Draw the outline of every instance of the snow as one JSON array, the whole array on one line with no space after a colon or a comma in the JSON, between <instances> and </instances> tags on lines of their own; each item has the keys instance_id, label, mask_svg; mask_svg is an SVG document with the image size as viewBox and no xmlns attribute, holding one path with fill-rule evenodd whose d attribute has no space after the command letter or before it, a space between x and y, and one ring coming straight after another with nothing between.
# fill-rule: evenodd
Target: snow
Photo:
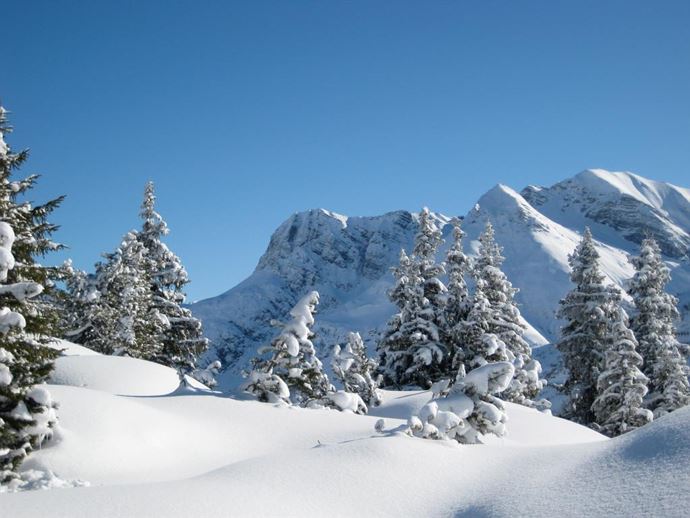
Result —
<instances>
[{"instance_id":1,"label":"snow","mask_svg":"<svg viewBox=\"0 0 690 518\"><path fill-rule=\"evenodd\" d=\"M525 407L507 403L508 436L480 446L464 446L412 438L394 431L431 399L431 392L384 392L384 403L365 416L328 409L304 409L237 400L204 391L168 395L130 396L115 395L102 388L139 384L135 359L124 368L122 358L93 355L61 357L69 361L73 379L84 380L95 364L77 364L74 359L101 360L99 389L61 385L48 387L55 400L60 402L60 426L55 439L31 456L24 466L26 478L65 480L45 487L64 485L64 489L0 494L2 514L14 518L96 516L106 518L133 516L161 517L282 515L287 516L448 516L514 516L519 504L519 515L601 516L651 515L680 516L690 503L686 488L690 482L690 408L679 410L621 438L609 440L586 428ZM381 434L374 431L380 416L385 416ZM122 392L144 392L139 388ZM162 384L151 392L161 392Z\"/></svg>"},{"instance_id":2,"label":"snow","mask_svg":"<svg viewBox=\"0 0 690 518\"><path fill-rule=\"evenodd\" d=\"M89 354L83 356L74 354L58 358L55 363L55 368L50 377L50 383L56 385L66 385L87 388L113 394L136 396L152 396L169 394L177 390L179 383L179 377L174 370L152 362L126 357ZM192 387L203 388L202 384L191 378L186 379Z\"/></svg>"}]
</instances>

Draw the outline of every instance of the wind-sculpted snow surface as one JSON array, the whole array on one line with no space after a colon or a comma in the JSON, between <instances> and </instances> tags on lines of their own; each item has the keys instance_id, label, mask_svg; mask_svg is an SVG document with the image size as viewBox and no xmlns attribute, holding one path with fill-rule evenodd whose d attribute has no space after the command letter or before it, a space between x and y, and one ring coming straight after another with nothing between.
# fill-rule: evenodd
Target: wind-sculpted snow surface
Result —
<instances>
[{"instance_id":1,"label":"wind-sculpted snow surface","mask_svg":"<svg viewBox=\"0 0 690 518\"><path fill-rule=\"evenodd\" d=\"M612 441L586 428L519 405L507 403L508 435L503 438L487 437L486 445L462 446L453 441L426 441L394 431L405 426L405 418L431 400L431 392L384 392L384 403L367 416L327 409L316 410L274 406L253 401L240 401L204 391L177 392L168 396L127 397L82 387L50 386L50 390L61 403L61 427L55 440L33 455L23 469L54 473L62 478L89 481L89 487L0 494L2 517L162 517L169 518L245 516L622 516L684 516L690 503L690 408L682 409ZM120 376L120 383L134 382L126 373L113 368L102 376ZM382 434L373 430L379 416L386 416Z\"/></svg>"}]
</instances>

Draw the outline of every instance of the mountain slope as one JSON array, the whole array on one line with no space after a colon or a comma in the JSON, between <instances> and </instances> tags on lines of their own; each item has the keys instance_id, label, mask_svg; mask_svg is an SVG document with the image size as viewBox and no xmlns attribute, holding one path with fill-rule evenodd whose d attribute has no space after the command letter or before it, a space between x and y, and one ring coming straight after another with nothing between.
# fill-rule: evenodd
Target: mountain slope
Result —
<instances>
[{"instance_id":1,"label":"mountain slope","mask_svg":"<svg viewBox=\"0 0 690 518\"><path fill-rule=\"evenodd\" d=\"M686 316L690 299L690 266L688 262L688 247L690 243L690 190L651 180L629 173L588 170L550 187L529 186L520 193L504 185L498 185L486 193L464 217L464 228L467 233L466 246L469 252L476 252L478 237L488 219L494 224L497 240L504 248L505 272L520 291L517 297L528 326L527 337L534 346L556 340L560 324L553 316L560 298L570 289L568 257L575 247L585 226L592 228L602 260L602 268L608 280L622 288L634 272L627 257L635 253L643 236L650 233L660 241L673 276L670 290L680 297L682 310ZM244 281L224 294L192 305L193 312L201 318L216 347L210 352L229 366L221 381L227 389L238 382L240 370L254 353L257 346L270 339L274 331L268 323L273 319L283 319L294 302L308 290L316 289L323 295L316 326L320 351L326 360L333 345L349 330L359 331L372 349L378 331L383 328L394 311L385 294L393 281L389 268L396 264L400 248L410 251L417 228L417 214L402 211L371 217L346 217L324 210L313 210L293 215L276 230L254 273ZM436 222L443 230L446 243L438 255L441 260L449 244L451 228L448 217L436 213ZM538 352L548 368L559 359L547 349Z\"/></svg>"}]
</instances>

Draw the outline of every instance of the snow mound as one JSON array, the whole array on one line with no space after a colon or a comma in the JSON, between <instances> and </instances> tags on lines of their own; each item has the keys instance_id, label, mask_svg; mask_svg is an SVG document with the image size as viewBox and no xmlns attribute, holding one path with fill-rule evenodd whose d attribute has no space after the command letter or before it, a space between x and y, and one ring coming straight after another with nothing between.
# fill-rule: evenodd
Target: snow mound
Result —
<instances>
[{"instance_id":1,"label":"snow mound","mask_svg":"<svg viewBox=\"0 0 690 518\"><path fill-rule=\"evenodd\" d=\"M54 346L65 350L66 356L59 357L55 363L55 368L50 377L50 384L90 388L112 394L138 396L149 396L169 394L175 391L179 385L179 379L175 370L152 362L133 358L101 355L84 347L64 341ZM206 389L204 385L190 378L186 378L193 388Z\"/></svg>"}]
</instances>

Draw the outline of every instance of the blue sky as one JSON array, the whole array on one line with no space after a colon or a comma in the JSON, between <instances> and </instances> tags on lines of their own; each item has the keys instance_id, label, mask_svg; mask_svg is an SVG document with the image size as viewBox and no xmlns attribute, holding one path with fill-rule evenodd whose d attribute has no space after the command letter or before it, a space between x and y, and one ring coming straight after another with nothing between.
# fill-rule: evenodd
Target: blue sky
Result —
<instances>
[{"instance_id":1,"label":"blue sky","mask_svg":"<svg viewBox=\"0 0 690 518\"><path fill-rule=\"evenodd\" d=\"M62 1L3 2L0 11L3 39L0 98L11 113L16 132L6 140L15 148L30 146L33 156L22 172L44 174L35 201L66 193L67 199L53 219L64 226L58 235L79 267L90 269L101 252L114 249L123 233L138 225L137 213L145 181L152 178L158 187L159 209L173 229L167 242L185 262L193 281L187 292L193 300L219 294L249 275L267 244L272 231L293 212L322 206L349 215L373 215L396 209L416 210L423 205L450 214L464 214L488 188L501 181L518 189L528 184L551 184L591 166L632 171L653 178L690 186L690 1L370 2Z\"/></svg>"}]
</instances>

